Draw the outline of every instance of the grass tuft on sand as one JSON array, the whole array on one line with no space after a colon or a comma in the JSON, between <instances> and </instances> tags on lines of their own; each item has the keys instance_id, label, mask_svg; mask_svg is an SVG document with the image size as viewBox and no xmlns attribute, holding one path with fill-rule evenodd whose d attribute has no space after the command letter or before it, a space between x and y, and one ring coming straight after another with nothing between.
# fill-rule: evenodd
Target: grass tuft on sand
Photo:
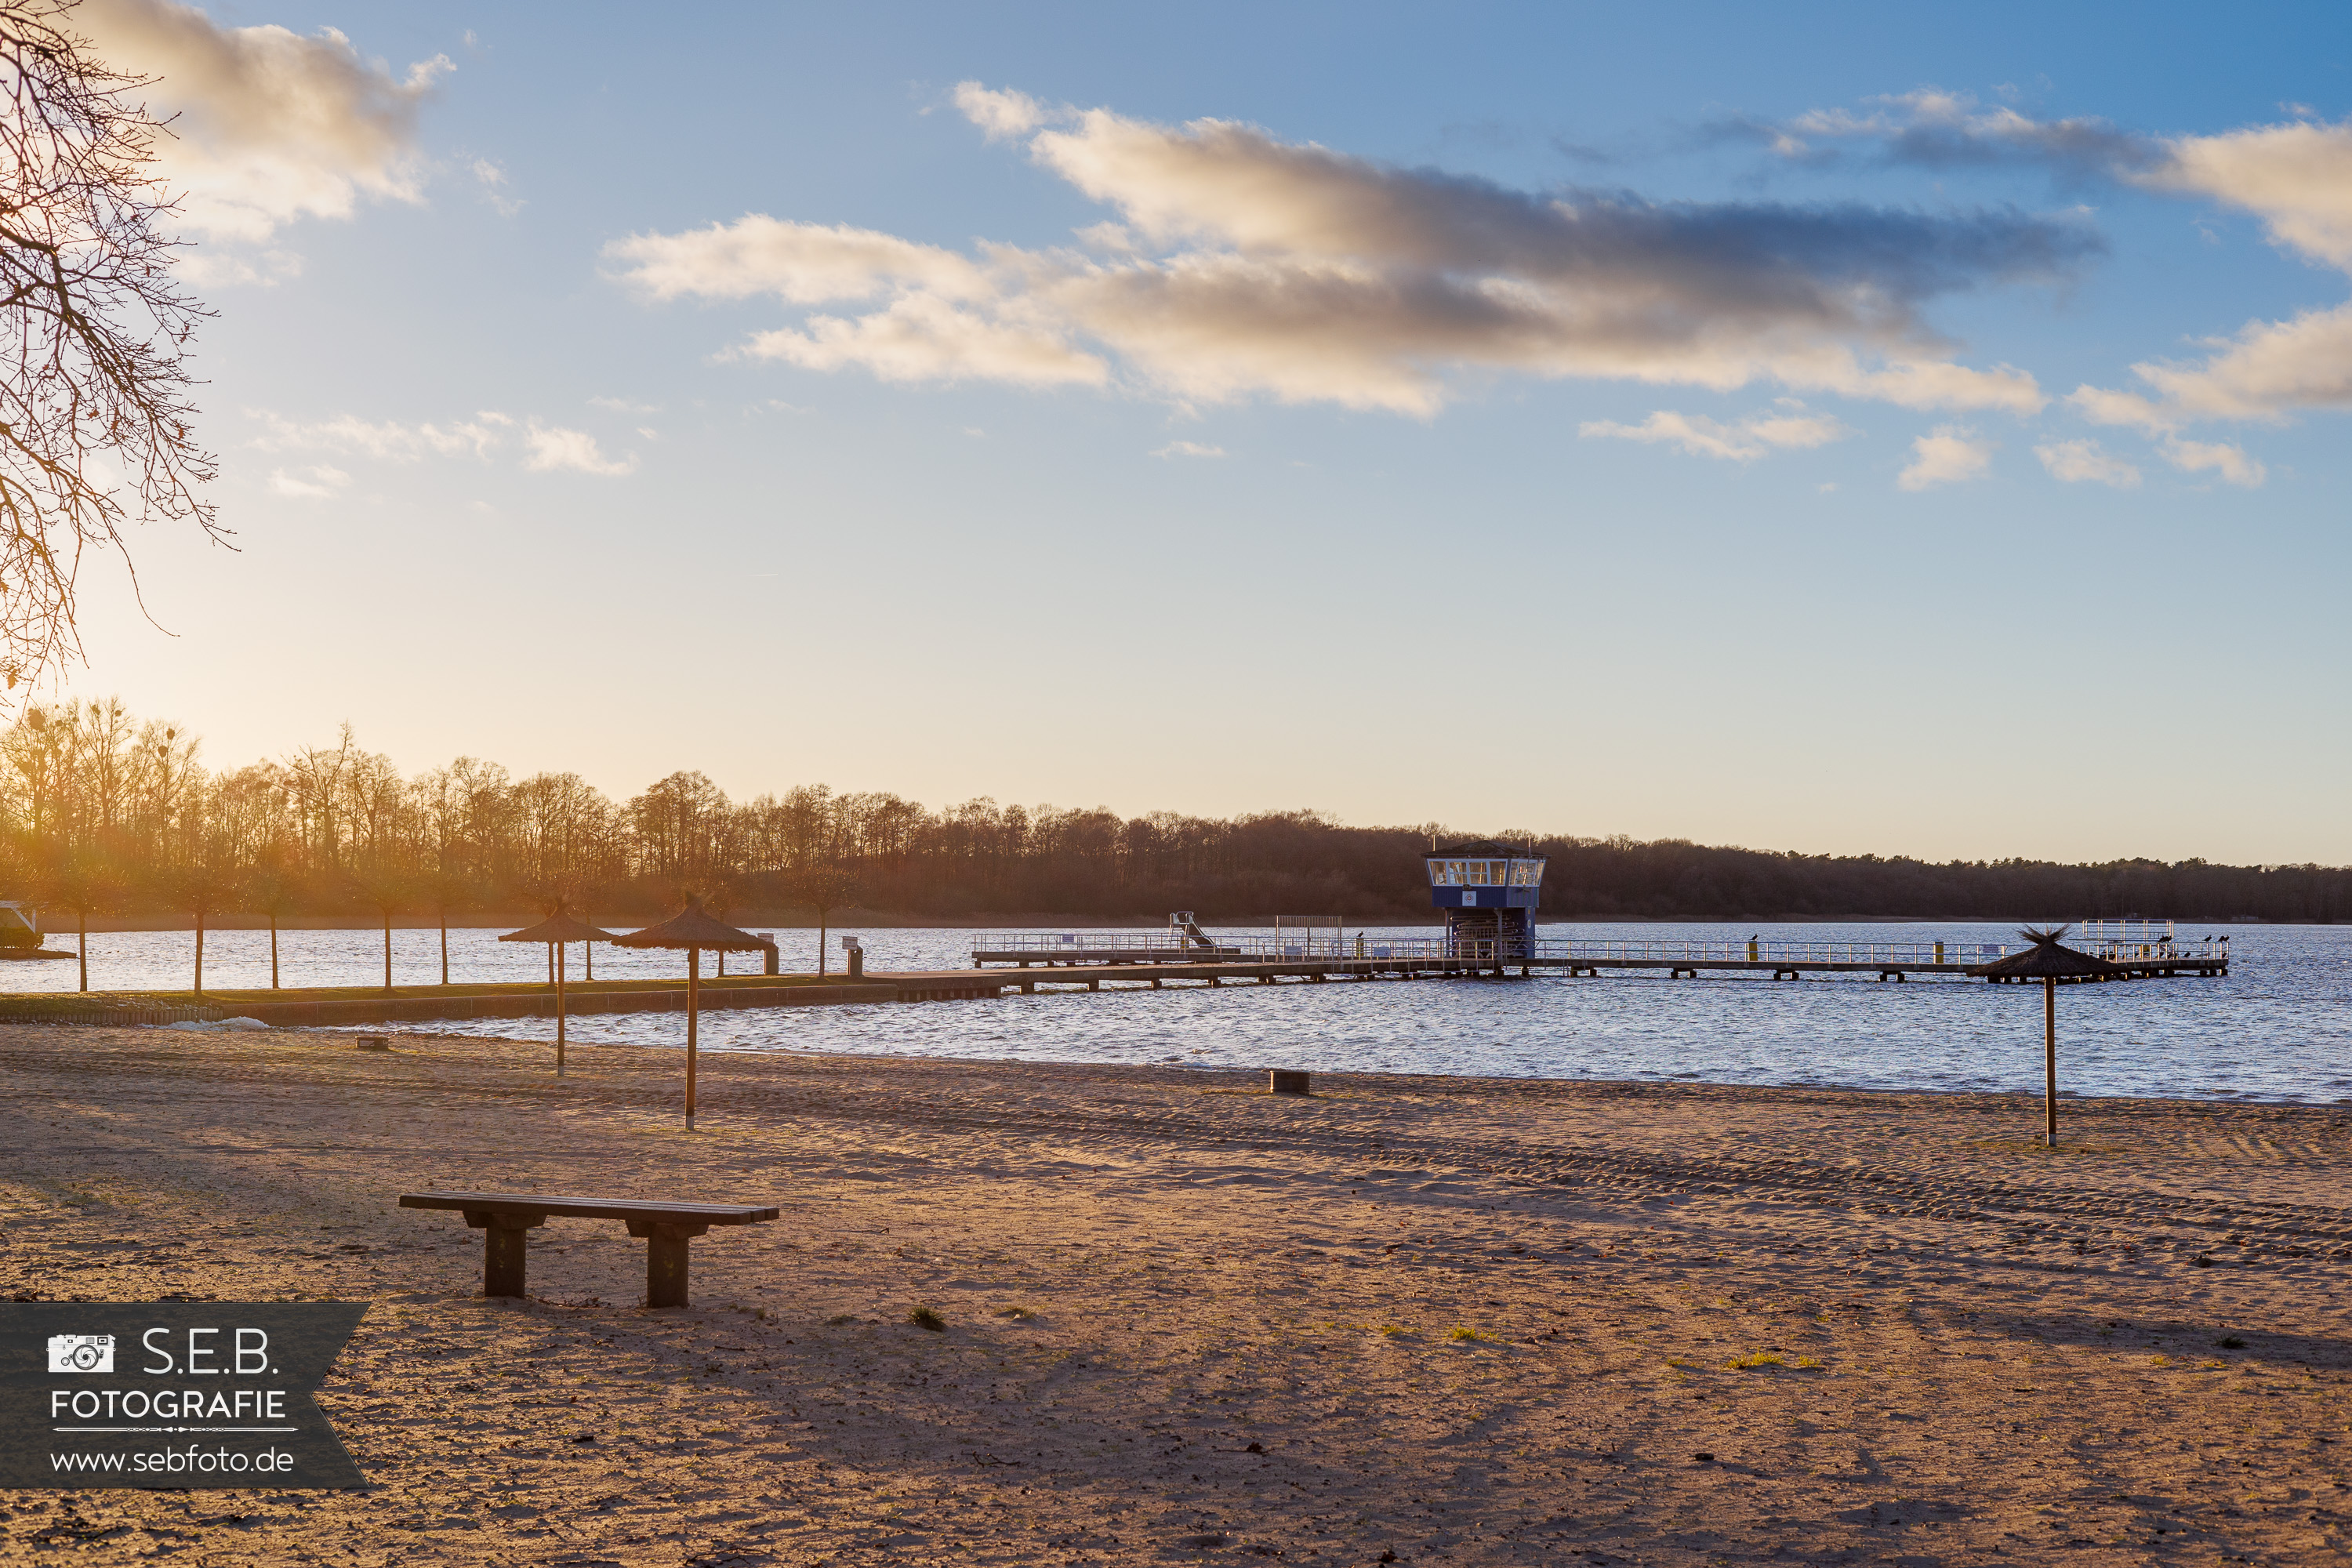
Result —
<instances>
[{"instance_id":1,"label":"grass tuft on sand","mask_svg":"<svg viewBox=\"0 0 2352 1568\"><path fill-rule=\"evenodd\" d=\"M934 1309L926 1305L918 1305L908 1310L905 1321L909 1324L931 1332L944 1331L948 1326L946 1320Z\"/></svg>"}]
</instances>

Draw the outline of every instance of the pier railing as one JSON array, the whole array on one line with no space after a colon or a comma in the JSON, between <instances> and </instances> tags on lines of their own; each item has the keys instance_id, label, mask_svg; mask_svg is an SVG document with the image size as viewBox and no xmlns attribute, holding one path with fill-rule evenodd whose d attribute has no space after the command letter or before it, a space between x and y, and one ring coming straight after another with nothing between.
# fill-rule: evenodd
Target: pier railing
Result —
<instances>
[{"instance_id":1,"label":"pier railing","mask_svg":"<svg viewBox=\"0 0 2352 1568\"><path fill-rule=\"evenodd\" d=\"M1723 963L1806 963L1970 964L1990 962L2017 950L2016 944L1937 942L1856 942L1759 941L1599 941L1578 939L1538 939L1536 962L1569 962L1585 958L1636 962Z\"/></svg>"},{"instance_id":2,"label":"pier railing","mask_svg":"<svg viewBox=\"0 0 2352 1568\"><path fill-rule=\"evenodd\" d=\"M1204 942L1174 931L993 931L976 933L972 944L974 953L1009 954L1037 961L1099 959L1108 955L1144 954L1165 961L1257 959L1266 961L1349 956L1353 948L1338 929L1299 929L1269 933L1225 934L1210 932Z\"/></svg>"},{"instance_id":3,"label":"pier railing","mask_svg":"<svg viewBox=\"0 0 2352 1568\"><path fill-rule=\"evenodd\" d=\"M2089 919L2074 922L2067 942L2085 952L2105 945L2171 947L2177 940L2176 921L2133 917L2123 919Z\"/></svg>"},{"instance_id":4,"label":"pier railing","mask_svg":"<svg viewBox=\"0 0 2352 1568\"><path fill-rule=\"evenodd\" d=\"M1499 953L1494 942L1432 936L1394 936L1315 931L1209 933L1208 946L1168 931L977 932L972 942L975 956L1035 962L1101 962L1114 956L1132 962L1303 962L1324 958L1346 960L1422 960L1451 958L1559 965L1580 963L1738 964L1809 963L1964 966L1990 963L2021 950L2023 944L1921 941L1886 942L1713 940L1622 941L1578 938L1538 938L1526 955L1515 946ZM2153 941L2085 942L2082 951L2119 962L2227 958L2226 939L2183 942Z\"/></svg>"}]
</instances>

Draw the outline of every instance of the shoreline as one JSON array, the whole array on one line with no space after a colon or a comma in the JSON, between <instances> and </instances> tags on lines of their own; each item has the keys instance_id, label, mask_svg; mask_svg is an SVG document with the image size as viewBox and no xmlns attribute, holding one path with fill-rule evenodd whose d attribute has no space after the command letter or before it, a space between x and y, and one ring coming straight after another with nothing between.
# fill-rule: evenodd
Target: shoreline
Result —
<instances>
[{"instance_id":1,"label":"shoreline","mask_svg":"<svg viewBox=\"0 0 2352 1568\"><path fill-rule=\"evenodd\" d=\"M1791 1081L1742 1082L1695 1077L1616 1078L1531 1074L1417 1072L1400 1069L1309 1068L1315 1079L1367 1077L1450 1085L1483 1083L1547 1085L1606 1092L1613 1089L1687 1088L1763 1092L1811 1092L1858 1096L1979 1097L1991 1100L2030 1102L2032 1116L2039 1117L2042 1090L2032 1083L2007 1089ZM870 1052L791 1045L733 1046L703 1040L697 1047L700 1056L772 1056L878 1062L898 1061L1005 1068L1054 1068L1117 1071L1128 1068L1246 1075L1261 1080L1271 1064L1246 1067L1226 1062L1130 1062L1083 1058L969 1057L893 1049ZM2352 1110L2352 1096L2331 1099L2294 1099L2242 1094L2211 1096L2092 1093L2063 1088L2057 1092L2061 1105L2135 1103L2202 1109L2243 1105ZM520 1035L479 1034L459 1028L441 1029L413 1023L357 1023L318 1026L317 1033L368 1033L508 1045L530 1051L551 1050L552 1040ZM620 1014L571 1015L568 1050L638 1050L683 1053L685 1044L600 1039L578 1032L599 1018L631 1016Z\"/></svg>"}]
</instances>

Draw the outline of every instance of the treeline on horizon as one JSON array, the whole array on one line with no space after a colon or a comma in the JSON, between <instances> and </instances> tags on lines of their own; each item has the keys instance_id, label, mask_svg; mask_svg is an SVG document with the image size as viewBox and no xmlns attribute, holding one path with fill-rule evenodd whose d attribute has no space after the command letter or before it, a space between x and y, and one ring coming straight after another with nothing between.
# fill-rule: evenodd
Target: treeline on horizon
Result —
<instances>
[{"instance_id":1,"label":"treeline on horizon","mask_svg":"<svg viewBox=\"0 0 2352 1568\"><path fill-rule=\"evenodd\" d=\"M1159 919L1177 909L1224 924L1313 912L1368 923L1430 919L1423 860L1432 839L1474 836L1435 825L1349 828L1304 809L1220 818L967 802L935 811L886 792L837 793L816 784L732 802L700 772L675 772L618 803L569 772L513 778L499 764L467 757L409 777L343 731L337 742L228 770L207 769L196 736L107 699L31 708L0 736L0 894L88 915L456 918L544 912L561 900L580 912L657 916L693 893L730 918L776 921L824 910L901 920ZM2352 915L2352 868L2126 860L2094 865L1814 855L1507 831L1549 858L1541 907L1546 919L1758 920L1883 916L1955 920L2138 916L2333 923Z\"/></svg>"}]
</instances>

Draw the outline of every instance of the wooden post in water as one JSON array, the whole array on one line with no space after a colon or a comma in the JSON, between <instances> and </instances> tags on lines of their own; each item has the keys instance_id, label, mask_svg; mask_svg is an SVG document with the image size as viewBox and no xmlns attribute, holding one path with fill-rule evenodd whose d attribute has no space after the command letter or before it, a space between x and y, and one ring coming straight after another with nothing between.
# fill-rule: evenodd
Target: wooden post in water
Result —
<instances>
[{"instance_id":1,"label":"wooden post in water","mask_svg":"<svg viewBox=\"0 0 2352 1568\"><path fill-rule=\"evenodd\" d=\"M688 1131L692 1131L695 1115L698 1037L699 948L689 948L688 997L688 1021L687 1048L686 1098L686 1122Z\"/></svg>"},{"instance_id":2,"label":"wooden post in water","mask_svg":"<svg viewBox=\"0 0 2352 1568\"><path fill-rule=\"evenodd\" d=\"M559 1078L565 1077L565 1057L566 1031L564 974L566 964L562 945L558 943L556 994L558 1008L557 1065Z\"/></svg>"},{"instance_id":3,"label":"wooden post in water","mask_svg":"<svg viewBox=\"0 0 2352 1568\"><path fill-rule=\"evenodd\" d=\"M2055 1148L2057 1121L2055 1055L2055 977L2045 977L2045 1147Z\"/></svg>"}]
</instances>

